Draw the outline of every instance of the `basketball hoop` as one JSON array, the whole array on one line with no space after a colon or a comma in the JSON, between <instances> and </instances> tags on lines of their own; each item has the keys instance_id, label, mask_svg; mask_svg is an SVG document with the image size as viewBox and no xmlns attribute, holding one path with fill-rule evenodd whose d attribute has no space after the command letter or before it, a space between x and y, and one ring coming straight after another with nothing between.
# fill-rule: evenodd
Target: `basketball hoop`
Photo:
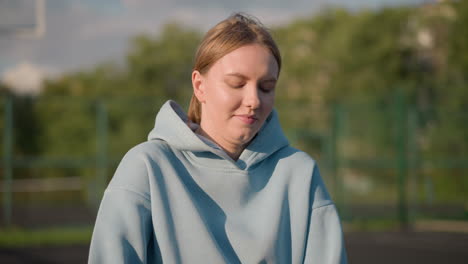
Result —
<instances>
[{"instance_id":1,"label":"basketball hoop","mask_svg":"<svg viewBox=\"0 0 468 264\"><path fill-rule=\"evenodd\" d=\"M46 32L46 23L45 19L46 13L46 7L45 0L0 0L0 37L5 36L10 36L24 38L40 38L44 36Z\"/></svg>"}]
</instances>

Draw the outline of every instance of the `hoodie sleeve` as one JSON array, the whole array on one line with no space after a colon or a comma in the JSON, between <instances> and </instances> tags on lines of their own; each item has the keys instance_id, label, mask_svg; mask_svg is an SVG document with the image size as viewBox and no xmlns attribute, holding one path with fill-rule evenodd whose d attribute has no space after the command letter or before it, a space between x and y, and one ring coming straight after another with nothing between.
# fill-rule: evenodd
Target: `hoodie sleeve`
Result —
<instances>
[{"instance_id":1,"label":"hoodie sleeve","mask_svg":"<svg viewBox=\"0 0 468 264\"><path fill-rule=\"evenodd\" d=\"M120 164L111 182L105 192L99 209L92 237L88 261L89 264L100 263L146 263L150 261L153 263L157 252L159 252L153 231L152 224L150 196L147 192L147 173L145 163L140 154L129 152L124 158Z\"/></svg>"},{"instance_id":2,"label":"hoodie sleeve","mask_svg":"<svg viewBox=\"0 0 468 264\"><path fill-rule=\"evenodd\" d=\"M309 226L304 262L306 264L318 263L331 264L347 264L347 257L343 238L343 234L340 220L335 206L331 200L320 175L318 168L315 166L313 174L312 184L310 192L311 198L311 204Z\"/></svg>"}]
</instances>

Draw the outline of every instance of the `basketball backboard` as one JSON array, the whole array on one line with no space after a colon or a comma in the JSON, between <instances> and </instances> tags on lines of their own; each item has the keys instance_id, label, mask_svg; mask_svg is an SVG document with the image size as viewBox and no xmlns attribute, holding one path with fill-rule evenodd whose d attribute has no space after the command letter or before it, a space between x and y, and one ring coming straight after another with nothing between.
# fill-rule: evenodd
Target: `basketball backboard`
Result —
<instances>
[{"instance_id":1,"label":"basketball backboard","mask_svg":"<svg viewBox=\"0 0 468 264\"><path fill-rule=\"evenodd\" d=\"M46 30L45 15L45 8L46 10L45 0L0 0L0 37L5 36L29 37L38 38L43 36Z\"/></svg>"}]
</instances>

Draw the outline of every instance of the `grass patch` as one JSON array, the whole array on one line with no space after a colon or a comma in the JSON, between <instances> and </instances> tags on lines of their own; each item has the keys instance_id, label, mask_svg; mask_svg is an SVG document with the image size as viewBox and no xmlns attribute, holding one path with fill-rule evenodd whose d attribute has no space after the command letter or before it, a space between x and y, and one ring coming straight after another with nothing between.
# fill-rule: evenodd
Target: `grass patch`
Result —
<instances>
[{"instance_id":1,"label":"grass patch","mask_svg":"<svg viewBox=\"0 0 468 264\"><path fill-rule=\"evenodd\" d=\"M93 226L85 226L83 227L58 227L36 230L32 230L17 228L0 229L0 247L16 247L39 246L64 245L89 244L92 234Z\"/></svg>"}]
</instances>

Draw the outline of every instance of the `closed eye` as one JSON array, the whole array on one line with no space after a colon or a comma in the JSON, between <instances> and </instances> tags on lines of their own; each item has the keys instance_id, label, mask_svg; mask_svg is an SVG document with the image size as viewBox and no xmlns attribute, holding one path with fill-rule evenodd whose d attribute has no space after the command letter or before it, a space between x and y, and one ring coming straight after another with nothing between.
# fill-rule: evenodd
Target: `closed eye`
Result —
<instances>
[{"instance_id":1,"label":"closed eye","mask_svg":"<svg viewBox=\"0 0 468 264\"><path fill-rule=\"evenodd\" d=\"M246 78L240 75L236 74L229 74L224 78L224 82L229 86L233 88L240 88L244 86L246 82Z\"/></svg>"},{"instance_id":2,"label":"closed eye","mask_svg":"<svg viewBox=\"0 0 468 264\"><path fill-rule=\"evenodd\" d=\"M261 83L259 87L261 91L266 92L266 93L271 92L275 89L276 83L276 81L265 81Z\"/></svg>"},{"instance_id":3,"label":"closed eye","mask_svg":"<svg viewBox=\"0 0 468 264\"><path fill-rule=\"evenodd\" d=\"M242 88L245 84L246 83L234 82L226 82L226 84L232 88Z\"/></svg>"}]
</instances>

